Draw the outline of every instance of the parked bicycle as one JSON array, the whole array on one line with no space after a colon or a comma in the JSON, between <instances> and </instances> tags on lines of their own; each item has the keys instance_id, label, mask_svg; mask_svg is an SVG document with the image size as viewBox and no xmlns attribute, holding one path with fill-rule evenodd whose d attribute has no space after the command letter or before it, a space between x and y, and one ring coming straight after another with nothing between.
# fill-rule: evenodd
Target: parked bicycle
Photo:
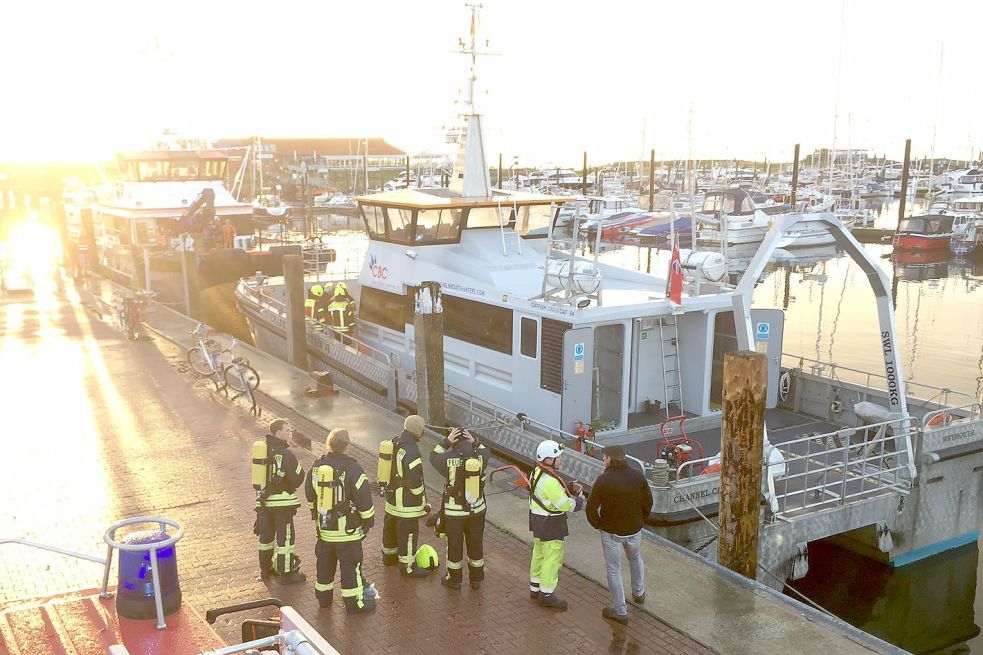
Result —
<instances>
[{"instance_id":1,"label":"parked bicycle","mask_svg":"<svg viewBox=\"0 0 983 655\"><path fill-rule=\"evenodd\" d=\"M149 291L138 291L128 295L122 293L116 294L114 298L115 316L117 328L126 335L128 339L132 341L137 339L141 336L140 329L144 314L147 310L150 299L154 297L157 293Z\"/></svg>"},{"instance_id":2,"label":"parked bicycle","mask_svg":"<svg viewBox=\"0 0 983 655\"><path fill-rule=\"evenodd\" d=\"M224 383L224 370L226 365L223 359L224 352L220 344L212 338L217 332L203 323L198 323L195 329L189 333L195 337L197 344L188 350L187 359L192 369L198 376L210 379L216 384L216 390L220 389Z\"/></svg>"},{"instance_id":3,"label":"parked bicycle","mask_svg":"<svg viewBox=\"0 0 983 655\"><path fill-rule=\"evenodd\" d=\"M236 393L230 399L234 403L240 400L245 401L253 414L260 416L262 411L257 402L254 392L260 384L260 377L257 371L250 365L248 360L243 357L232 354L239 340L233 338L230 348L226 352L232 357L231 362L224 370L224 389L227 395L230 388Z\"/></svg>"}]
</instances>

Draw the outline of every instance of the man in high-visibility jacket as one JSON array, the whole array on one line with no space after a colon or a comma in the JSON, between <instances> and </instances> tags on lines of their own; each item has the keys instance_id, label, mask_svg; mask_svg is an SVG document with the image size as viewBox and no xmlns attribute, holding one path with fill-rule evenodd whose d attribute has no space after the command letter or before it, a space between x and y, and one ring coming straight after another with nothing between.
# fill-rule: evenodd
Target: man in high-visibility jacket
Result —
<instances>
[{"instance_id":1,"label":"man in high-visibility jacket","mask_svg":"<svg viewBox=\"0 0 983 655\"><path fill-rule=\"evenodd\" d=\"M266 487L256 501L256 518L255 531L259 539L259 560L262 579L278 574L281 584L303 583L307 577L296 569L300 561L295 555L295 536L293 518L300 503L295 491L304 480L304 472L296 457L289 449L287 441L293 431L288 422L278 418L270 423L270 434L266 436L268 471Z\"/></svg>"},{"instance_id":2,"label":"man in high-visibility jacket","mask_svg":"<svg viewBox=\"0 0 983 655\"><path fill-rule=\"evenodd\" d=\"M304 304L305 308L305 315L309 318L321 321L327 320L327 307L325 304L325 292L323 287L319 284L315 284L310 288Z\"/></svg>"},{"instance_id":3,"label":"man in high-visibility jacket","mask_svg":"<svg viewBox=\"0 0 983 655\"><path fill-rule=\"evenodd\" d=\"M569 534L566 513L582 510L586 502L582 485L573 481L569 490L557 471L558 461L563 447L555 441L547 440L540 443L537 449L537 465L530 476L529 525L534 537L534 543L530 571L530 597L546 608L561 611L567 610L567 602L558 598L555 592L564 557L564 538Z\"/></svg>"},{"instance_id":4,"label":"man in high-visibility jacket","mask_svg":"<svg viewBox=\"0 0 983 655\"><path fill-rule=\"evenodd\" d=\"M388 566L399 564L401 576L424 577L429 573L417 565L415 555L419 539L419 518L425 516L430 509L426 499L422 460L418 444L423 434L425 425L424 419L416 414L405 418L403 432L393 440L392 472L385 492L386 500L386 512L384 520L382 544L383 562Z\"/></svg>"},{"instance_id":5,"label":"man in high-visibility jacket","mask_svg":"<svg viewBox=\"0 0 983 655\"><path fill-rule=\"evenodd\" d=\"M469 581L472 589L479 589L484 578L483 538L486 510L483 475L488 459L488 448L482 444L466 429L453 428L446 439L437 444L430 455L431 463L446 479L441 508L438 517L438 531L446 535L447 543L446 560L447 572L441 583L454 590L461 588L465 541L467 546Z\"/></svg>"},{"instance_id":6,"label":"man in high-visibility jacket","mask_svg":"<svg viewBox=\"0 0 983 655\"><path fill-rule=\"evenodd\" d=\"M325 444L327 452L313 463L305 483L305 493L318 536L315 552L317 557L315 595L321 608L330 607L333 595L335 570L340 564L341 590L347 614L367 613L375 610L375 590L365 583L362 573L363 548L361 543L374 523L374 509L368 478L356 460L345 454L351 441L346 429L334 429L329 433ZM330 467L333 484L329 494L324 488L324 476L318 474L322 467Z\"/></svg>"},{"instance_id":7,"label":"man in high-visibility jacket","mask_svg":"<svg viewBox=\"0 0 983 655\"><path fill-rule=\"evenodd\" d=\"M327 310L332 328L336 331L354 336L355 320L355 306L354 299L348 294L347 285L343 282L339 282L335 287L331 303L328 305Z\"/></svg>"}]
</instances>

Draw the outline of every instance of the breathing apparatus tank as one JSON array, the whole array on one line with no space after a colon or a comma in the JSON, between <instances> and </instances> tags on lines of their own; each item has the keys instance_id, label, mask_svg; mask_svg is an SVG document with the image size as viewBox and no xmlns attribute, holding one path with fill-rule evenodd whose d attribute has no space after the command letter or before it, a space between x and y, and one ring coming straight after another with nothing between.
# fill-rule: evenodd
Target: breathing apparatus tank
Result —
<instances>
[{"instance_id":1,"label":"breathing apparatus tank","mask_svg":"<svg viewBox=\"0 0 983 655\"><path fill-rule=\"evenodd\" d=\"M468 457L464 463L464 491L466 500L470 503L474 503L480 498L480 478L481 462L478 457Z\"/></svg>"},{"instance_id":2,"label":"breathing apparatus tank","mask_svg":"<svg viewBox=\"0 0 983 655\"><path fill-rule=\"evenodd\" d=\"M380 443L379 448L377 475L378 484L382 487L386 487L390 482L392 466L394 446L392 440L385 440Z\"/></svg>"},{"instance_id":3,"label":"breathing apparatus tank","mask_svg":"<svg viewBox=\"0 0 983 655\"><path fill-rule=\"evenodd\" d=\"M335 483L334 469L331 465L323 464L317 467L317 510L322 516L332 511L336 505L341 499L335 497L341 495Z\"/></svg>"},{"instance_id":4,"label":"breathing apparatus tank","mask_svg":"<svg viewBox=\"0 0 983 655\"><path fill-rule=\"evenodd\" d=\"M267 458L268 454L267 445L265 440L258 440L253 443L252 448L252 458L251 477L252 485L257 494L265 490L267 482Z\"/></svg>"}]
</instances>

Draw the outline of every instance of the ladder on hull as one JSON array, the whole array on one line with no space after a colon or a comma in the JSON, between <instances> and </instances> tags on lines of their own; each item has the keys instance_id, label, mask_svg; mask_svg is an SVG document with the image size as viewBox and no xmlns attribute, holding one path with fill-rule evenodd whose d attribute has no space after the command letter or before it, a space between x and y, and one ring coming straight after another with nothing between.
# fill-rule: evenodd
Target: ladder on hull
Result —
<instances>
[{"instance_id":1,"label":"ladder on hull","mask_svg":"<svg viewBox=\"0 0 983 655\"><path fill-rule=\"evenodd\" d=\"M664 387L664 406L668 417L683 414L683 405L681 371L679 352L679 340L677 319L673 316L659 318L659 330L663 362L662 367ZM670 404L675 404L677 409L675 414L671 411Z\"/></svg>"}]
</instances>

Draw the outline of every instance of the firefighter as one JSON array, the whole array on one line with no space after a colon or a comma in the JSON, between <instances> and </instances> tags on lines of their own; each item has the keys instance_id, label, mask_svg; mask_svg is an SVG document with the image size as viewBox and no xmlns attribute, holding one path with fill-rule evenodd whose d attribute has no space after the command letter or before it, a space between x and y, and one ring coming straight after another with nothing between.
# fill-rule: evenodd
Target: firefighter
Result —
<instances>
[{"instance_id":1,"label":"firefighter","mask_svg":"<svg viewBox=\"0 0 983 655\"><path fill-rule=\"evenodd\" d=\"M302 583L307 577L296 569L301 561L294 555L295 541L293 518L300 503L295 491L304 480L304 471L293 453L289 450L287 442L292 432L291 426L284 419L277 419L270 423L270 434L253 445L253 485L257 488L255 532L259 538L259 557L261 576L264 580L277 574L282 584ZM259 470L265 468L265 474Z\"/></svg>"},{"instance_id":2,"label":"firefighter","mask_svg":"<svg viewBox=\"0 0 983 655\"><path fill-rule=\"evenodd\" d=\"M452 428L447 438L436 445L430 456L431 463L446 479L441 508L437 516L435 527L438 535L446 535L447 542L446 561L447 572L441 583L452 589L459 590L462 584L462 575L465 542L467 546L469 580L471 588L479 589L484 578L483 539L486 506L482 476L488 460L488 449L482 444L466 429Z\"/></svg>"},{"instance_id":3,"label":"firefighter","mask_svg":"<svg viewBox=\"0 0 983 655\"><path fill-rule=\"evenodd\" d=\"M324 304L325 290L319 283L311 286L304 304L305 308L305 315L310 318L324 322L326 316L326 308Z\"/></svg>"},{"instance_id":4,"label":"firefighter","mask_svg":"<svg viewBox=\"0 0 983 655\"><path fill-rule=\"evenodd\" d=\"M327 308L327 312L330 319L330 323L333 329L340 333L347 334L354 337L355 319L355 304L353 298L348 294L347 285L343 282L339 282L334 289L333 297Z\"/></svg>"},{"instance_id":5,"label":"firefighter","mask_svg":"<svg viewBox=\"0 0 983 655\"><path fill-rule=\"evenodd\" d=\"M567 602L558 598L555 592L564 557L564 538L569 534L566 513L582 510L586 502L581 484L574 480L569 490L557 470L559 457L562 453L562 446L554 440L544 440L537 448L537 464L530 476L529 525L534 537L534 542L530 570L530 597L538 602L540 606L559 611L567 610Z\"/></svg>"},{"instance_id":6,"label":"firefighter","mask_svg":"<svg viewBox=\"0 0 983 655\"><path fill-rule=\"evenodd\" d=\"M315 595L321 608L331 607L335 570L340 564L341 594L348 614L368 613L374 611L376 594L373 587L364 581L362 570L363 551L362 543L374 522L374 510L368 478L361 466L346 453L351 440L346 429L331 430L325 442L326 454L315 461L307 475L305 493L318 538L315 551L317 557Z\"/></svg>"},{"instance_id":7,"label":"firefighter","mask_svg":"<svg viewBox=\"0 0 983 655\"><path fill-rule=\"evenodd\" d=\"M429 572L416 563L415 550L419 540L419 518L424 516L431 510L426 500L422 460L418 444L424 432L424 419L416 414L405 418L403 431L390 443L391 455L388 462L382 461L380 467L380 485L384 486L386 502L386 513L384 519L382 543L383 563L388 566L399 565L400 575L412 577L426 577Z\"/></svg>"}]
</instances>

